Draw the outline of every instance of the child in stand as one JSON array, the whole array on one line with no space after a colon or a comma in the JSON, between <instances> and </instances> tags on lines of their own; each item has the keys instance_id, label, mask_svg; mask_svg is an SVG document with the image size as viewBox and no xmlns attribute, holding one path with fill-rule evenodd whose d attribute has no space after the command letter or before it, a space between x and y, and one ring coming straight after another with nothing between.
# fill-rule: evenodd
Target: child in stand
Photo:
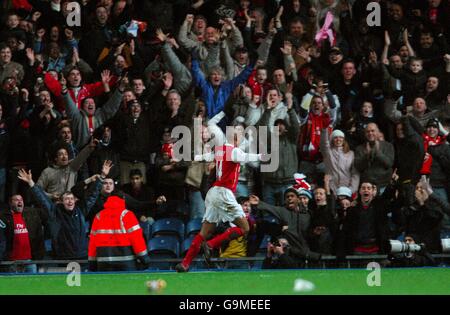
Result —
<instances>
[{"instance_id":1,"label":"child in stand","mask_svg":"<svg viewBox=\"0 0 450 315\"><path fill-rule=\"evenodd\" d=\"M332 254L333 237L336 227L336 222L334 199L329 188L330 176L325 174L324 183L325 188L319 187L314 190L314 200L315 202L311 210L311 222L309 232L309 244L312 251L316 251L325 254Z\"/></svg>"},{"instance_id":2,"label":"child in stand","mask_svg":"<svg viewBox=\"0 0 450 315\"><path fill-rule=\"evenodd\" d=\"M220 258L232 258L247 257L247 242L255 237L256 225L256 221L254 217L251 213L251 207L250 202L248 197L240 197L236 199L241 206L244 212L250 228L249 233L246 238L243 235L227 243L222 245L220 252ZM241 267L249 268L246 262L238 266ZM238 267L237 265L233 265L234 268ZM230 225L234 226L232 223Z\"/></svg>"}]
</instances>

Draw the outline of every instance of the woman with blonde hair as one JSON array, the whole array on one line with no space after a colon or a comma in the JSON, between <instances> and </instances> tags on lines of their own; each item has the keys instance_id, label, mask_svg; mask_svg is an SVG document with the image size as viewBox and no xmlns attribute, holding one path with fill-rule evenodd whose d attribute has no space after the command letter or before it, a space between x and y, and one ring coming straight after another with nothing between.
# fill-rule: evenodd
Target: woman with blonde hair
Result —
<instances>
[{"instance_id":1,"label":"woman with blonde hair","mask_svg":"<svg viewBox=\"0 0 450 315\"><path fill-rule=\"evenodd\" d=\"M344 186L345 187L349 187L353 193L357 192L359 181L359 174L354 165L354 152L350 148L345 138L345 135L342 131L335 129L329 137L325 129L321 134L320 150L324 159L325 169L325 173L331 175L330 188L335 194L337 188Z\"/></svg>"}]
</instances>

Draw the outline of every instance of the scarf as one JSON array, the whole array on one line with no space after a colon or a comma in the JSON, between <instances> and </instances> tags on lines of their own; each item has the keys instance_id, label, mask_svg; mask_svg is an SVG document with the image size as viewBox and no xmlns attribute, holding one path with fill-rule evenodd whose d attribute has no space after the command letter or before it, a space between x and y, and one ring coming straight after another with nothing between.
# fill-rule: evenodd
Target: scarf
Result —
<instances>
[{"instance_id":1,"label":"scarf","mask_svg":"<svg viewBox=\"0 0 450 315\"><path fill-rule=\"evenodd\" d=\"M325 113L320 113L319 115L315 115L312 111L308 115L308 119L306 124L304 125L299 139L300 141L301 159L314 162L323 160L320 151L320 143L321 131L323 127L328 128L328 132L331 133L331 129L329 126L330 119L329 114Z\"/></svg>"},{"instance_id":2,"label":"scarf","mask_svg":"<svg viewBox=\"0 0 450 315\"><path fill-rule=\"evenodd\" d=\"M429 147L436 146L443 144L446 140L446 138L441 136L438 136L435 138L430 137L428 134L423 134L422 136L424 140L424 148L426 153L428 153L428 151ZM432 161L433 161L431 154L426 154L424 158L424 160L421 171L420 172L421 175L429 175L431 172Z\"/></svg>"},{"instance_id":3,"label":"scarf","mask_svg":"<svg viewBox=\"0 0 450 315\"><path fill-rule=\"evenodd\" d=\"M318 47L321 47L321 42L326 39L328 38L331 47L335 46L336 42L334 31L330 28L333 22L333 15L329 10L326 15L326 17L323 26L315 36L315 40L317 43Z\"/></svg>"}]
</instances>

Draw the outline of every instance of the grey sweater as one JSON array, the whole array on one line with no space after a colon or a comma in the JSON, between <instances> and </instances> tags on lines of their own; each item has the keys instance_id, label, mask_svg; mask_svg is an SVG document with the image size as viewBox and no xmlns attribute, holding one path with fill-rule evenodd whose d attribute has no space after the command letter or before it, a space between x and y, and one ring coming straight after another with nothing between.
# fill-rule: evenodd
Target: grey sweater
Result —
<instances>
[{"instance_id":1,"label":"grey sweater","mask_svg":"<svg viewBox=\"0 0 450 315\"><path fill-rule=\"evenodd\" d=\"M74 141L77 149L80 149L89 142L91 135L89 128L89 118L85 112L77 107L69 93L63 94L66 106L66 113L71 122L72 131L74 135ZM94 130L104 124L109 119L113 117L118 110L120 106L122 98L122 94L117 88L108 101L100 108L96 110L92 119L93 128Z\"/></svg>"},{"instance_id":2,"label":"grey sweater","mask_svg":"<svg viewBox=\"0 0 450 315\"><path fill-rule=\"evenodd\" d=\"M290 184L294 182L293 176L297 171L298 162L297 147L297 140L299 135L300 129L299 121L296 113L294 109L290 109L287 113L289 120L287 133L279 137L279 149L277 153L271 144L271 154L279 154L279 164L278 169L274 172L267 172L261 173L265 183L280 184ZM266 110L263 115L259 123L262 126L267 126L267 123L270 119L272 110ZM288 108L283 105L286 109Z\"/></svg>"},{"instance_id":3,"label":"grey sweater","mask_svg":"<svg viewBox=\"0 0 450 315\"><path fill-rule=\"evenodd\" d=\"M363 144L357 147L355 151L355 159L354 163L356 168L360 173L360 182L370 182L378 186L385 186L389 184L392 176L394 160L394 148L391 143L384 141L380 141L380 149L376 150L373 146L369 155L366 151L366 143Z\"/></svg>"}]
</instances>

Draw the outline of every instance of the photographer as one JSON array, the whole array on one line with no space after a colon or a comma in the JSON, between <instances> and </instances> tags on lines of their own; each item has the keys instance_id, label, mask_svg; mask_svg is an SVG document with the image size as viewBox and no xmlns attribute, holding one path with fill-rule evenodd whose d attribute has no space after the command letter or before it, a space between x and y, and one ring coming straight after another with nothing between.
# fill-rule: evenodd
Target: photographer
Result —
<instances>
[{"instance_id":1,"label":"photographer","mask_svg":"<svg viewBox=\"0 0 450 315\"><path fill-rule=\"evenodd\" d=\"M262 269L290 269L299 267L299 262L290 255L290 247L289 243L287 239L282 237L280 237L269 243L268 242L266 258L263 262Z\"/></svg>"},{"instance_id":2,"label":"photographer","mask_svg":"<svg viewBox=\"0 0 450 315\"><path fill-rule=\"evenodd\" d=\"M423 241L431 252L439 252L440 246L440 229L444 211L448 213L448 204L434 192L428 180L427 181L424 177L417 183L415 191L415 201L411 206L402 208L401 212L402 220L406 233L413 233Z\"/></svg>"},{"instance_id":3,"label":"photographer","mask_svg":"<svg viewBox=\"0 0 450 315\"><path fill-rule=\"evenodd\" d=\"M408 245L407 250L403 252L399 253L395 253L391 252L388 256L388 259L381 264L385 267L414 267L433 266L437 265L434 259L427 250L424 244L419 244L420 250L415 252L414 247L411 251L410 246L416 244L415 239L417 239L415 235L411 234L407 234L405 237L405 244Z\"/></svg>"},{"instance_id":4,"label":"photographer","mask_svg":"<svg viewBox=\"0 0 450 315\"><path fill-rule=\"evenodd\" d=\"M250 196L250 202L252 206L252 212L259 213L267 212L276 217L281 222L283 222L282 235L286 237L290 244L292 254L300 259L315 260L319 260L321 255L311 250L305 238L309 229L311 218L311 213L302 206L300 199L301 198L300 189L298 190L293 187L289 187L284 193L285 202L284 207L273 206L260 200L257 196L253 195Z\"/></svg>"}]
</instances>

